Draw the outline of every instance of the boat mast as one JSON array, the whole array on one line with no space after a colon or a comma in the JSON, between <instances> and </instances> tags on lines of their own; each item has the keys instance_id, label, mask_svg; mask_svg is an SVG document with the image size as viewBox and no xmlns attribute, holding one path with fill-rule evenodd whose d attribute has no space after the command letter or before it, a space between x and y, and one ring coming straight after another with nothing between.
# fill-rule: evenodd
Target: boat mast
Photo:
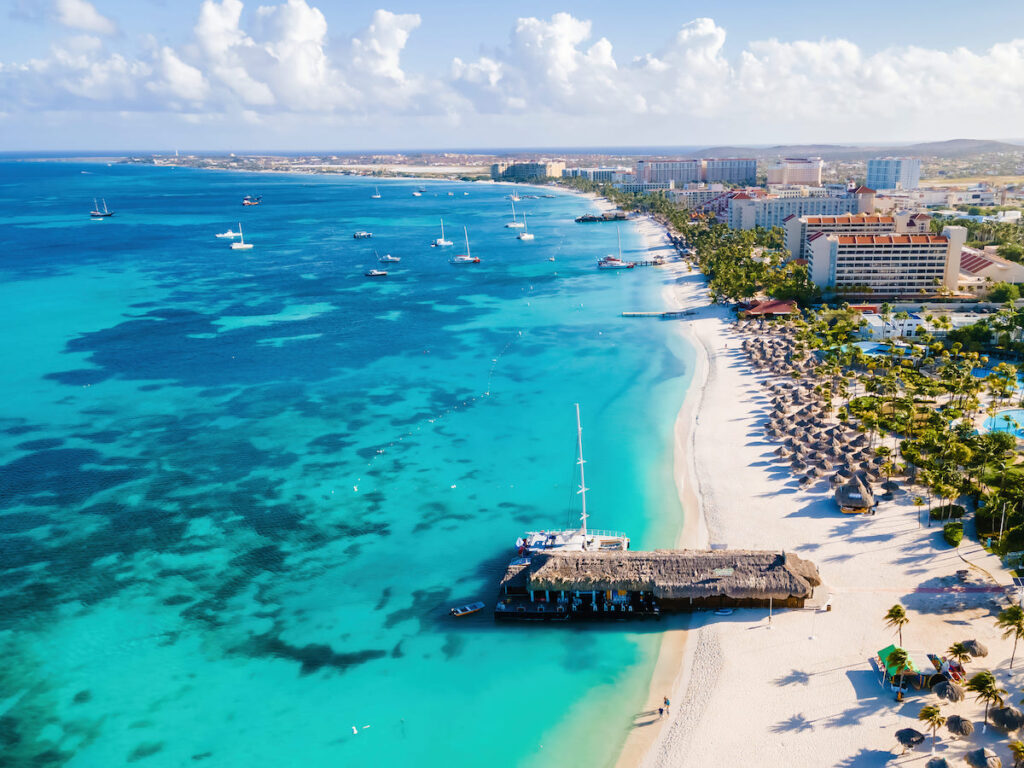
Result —
<instances>
[{"instance_id":1,"label":"boat mast","mask_svg":"<svg viewBox=\"0 0 1024 768\"><path fill-rule=\"evenodd\" d=\"M513 223L517 222L516 221L516 214L514 204L514 198L511 202L513 218Z\"/></svg>"},{"instance_id":2,"label":"boat mast","mask_svg":"<svg viewBox=\"0 0 1024 768\"><path fill-rule=\"evenodd\" d=\"M584 467L585 461L583 457L582 438L582 433L579 404L576 403L577 428L578 442L578 463L580 470L580 483L578 493L581 497L582 504L581 523L582 536L586 537L587 533L587 520L586 499L585 494L587 490L584 477Z\"/></svg>"},{"instance_id":3,"label":"boat mast","mask_svg":"<svg viewBox=\"0 0 1024 768\"><path fill-rule=\"evenodd\" d=\"M242 234L242 229L239 221L238 225L239 227L239 233L240 243L244 243L244 238Z\"/></svg>"},{"instance_id":4,"label":"boat mast","mask_svg":"<svg viewBox=\"0 0 1024 768\"><path fill-rule=\"evenodd\" d=\"M464 230L466 243L467 257L471 257L471 253L470 248L468 237L468 230L464 225Z\"/></svg>"},{"instance_id":5,"label":"boat mast","mask_svg":"<svg viewBox=\"0 0 1024 768\"><path fill-rule=\"evenodd\" d=\"M617 225L617 233L618 253L618 257L621 262L621 236L620 229Z\"/></svg>"},{"instance_id":6,"label":"boat mast","mask_svg":"<svg viewBox=\"0 0 1024 768\"><path fill-rule=\"evenodd\" d=\"M441 239L443 242L444 238L443 219L443 218L440 219L441 227Z\"/></svg>"}]
</instances>

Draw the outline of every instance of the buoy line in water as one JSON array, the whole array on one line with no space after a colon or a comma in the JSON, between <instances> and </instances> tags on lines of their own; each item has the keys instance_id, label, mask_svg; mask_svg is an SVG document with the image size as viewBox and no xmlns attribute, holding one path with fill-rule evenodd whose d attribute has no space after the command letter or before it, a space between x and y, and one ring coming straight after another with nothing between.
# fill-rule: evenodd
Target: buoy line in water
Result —
<instances>
[{"instance_id":1,"label":"buoy line in water","mask_svg":"<svg viewBox=\"0 0 1024 768\"><path fill-rule=\"evenodd\" d=\"M485 391L481 394L469 396L434 416L428 418L411 430L394 440L389 442L387 447L392 447L421 431L425 424L434 424L450 414L464 409L482 399L491 396L492 392L491 388L494 374L501 360L509 351L523 336L523 330L517 330L510 340L505 344L496 357L491 359ZM377 459L386 453L386 448L378 448L375 455L370 458L366 465L367 470L372 468ZM355 493L359 492L359 483L363 478L358 477L352 487ZM450 488L455 489L456 485L452 484Z\"/></svg>"}]
</instances>

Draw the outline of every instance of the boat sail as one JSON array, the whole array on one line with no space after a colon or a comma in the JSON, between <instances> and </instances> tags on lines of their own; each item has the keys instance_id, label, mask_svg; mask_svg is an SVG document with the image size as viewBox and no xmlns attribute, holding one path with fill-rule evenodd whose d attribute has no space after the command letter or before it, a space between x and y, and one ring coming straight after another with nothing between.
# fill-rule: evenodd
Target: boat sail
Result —
<instances>
[{"instance_id":1,"label":"boat sail","mask_svg":"<svg viewBox=\"0 0 1024 768\"><path fill-rule=\"evenodd\" d=\"M479 257L473 257L471 253L468 237L468 230L465 226L464 228L466 247L466 254L454 256L448 261L453 264L458 264L481 263Z\"/></svg>"},{"instance_id":2,"label":"boat sail","mask_svg":"<svg viewBox=\"0 0 1024 768\"><path fill-rule=\"evenodd\" d=\"M514 201L513 199L512 204L512 221L505 224L505 228L516 229L520 229L524 227L524 223L516 220L516 215Z\"/></svg>"},{"instance_id":3,"label":"boat sail","mask_svg":"<svg viewBox=\"0 0 1024 768\"><path fill-rule=\"evenodd\" d=\"M240 222L238 225L238 233L239 241L230 243L231 250L248 250L253 248L252 243L245 243Z\"/></svg>"},{"instance_id":4,"label":"boat sail","mask_svg":"<svg viewBox=\"0 0 1024 768\"><path fill-rule=\"evenodd\" d=\"M534 234L528 232L528 228L526 222L526 216L524 213L523 218L523 231L517 234L517 239L523 241L527 241L532 240L535 238Z\"/></svg>"},{"instance_id":5,"label":"boat sail","mask_svg":"<svg viewBox=\"0 0 1024 768\"><path fill-rule=\"evenodd\" d=\"M431 247L445 247L452 246L453 242L445 239L444 232L443 217L440 221L441 225L441 237L434 240Z\"/></svg>"},{"instance_id":6,"label":"boat sail","mask_svg":"<svg viewBox=\"0 0 1024 768\"><path fill-rule=\"evenodd\" d=\"M94 205L93 209L90 213L90 216L95 219L100 219L110 217L114 215L114 213L108 210L105 199L102 200L102 211L99 207L95 198L94 199Z\"/></svg>"},{"instance_id":7,"label":"boat sail","mask_svg":"<svg viewBox=\"0 0 1024 768\"><path fill-rule=\"evenodd\" d=\"M375 186L375 191L373 195L371 195L371 199L381 199L381 194L379 193L379 189Z\"/></svg>"},{"instance_id":8,"label":"boat sail","mask_svg":"<svg viewBox=\"0 0 1024 768\"><path fill-rule=\"evenodd\" d=\"M579 468L579 486L577 492L581 499L580 527L575 529L528 531L516 540L516 547L522 556L552 551L623 551L629 549L630 540L624 533L589 529L587 523L588 518L585 479L582 434L579 403L575 404L577 425L577 464Z\"/></svg>"},{"instance_id":9,"label":"boat sail","mask_svg":"<svg viewBox=\"0 0 1024 768\"><path fill-rule=\"evenodd\" d=\"M598 261L597 265L599 269L631 269L637 265L633 262L626 262L621 259L621 236L619 228L617 226L618 257L609 255Z\"/></svg>"}]
</instances>

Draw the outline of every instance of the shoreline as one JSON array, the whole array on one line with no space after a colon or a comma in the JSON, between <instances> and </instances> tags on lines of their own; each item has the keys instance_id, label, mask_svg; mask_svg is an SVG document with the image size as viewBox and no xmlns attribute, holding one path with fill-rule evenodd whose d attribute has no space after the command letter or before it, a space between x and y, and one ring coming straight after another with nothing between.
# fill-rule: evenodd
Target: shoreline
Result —
<instances>
[{"instance_id":1,"label":"shoreline","mask_svg":"<svg viewBox=\"0 0 1024 768\"><path fill-rule=\"evenodd\" d=\"M683 522L673 544L674 548L702 548L708 545L708 530L700 502L694 436L710 373L709 351L692 331L689 323L684 321L678 326L678 333L695 351L695 371L674 422L672 472L683 515ZM688 642L692 623L687 616L680 625L664 630L645 701L641 708L641 713L655 713L667 694L671 700L679 701L678 692L686 681L691 664L692 644ZM655 714L642 714L635 717L615 763L616 768L629 768L649 762L666 726L672 722L671 716L661 721ZM689 272L682 262L670 261L662 294L664 309L694 311L707 304L706 282L700 272ZM649 251L662 250L675 251L667 242L668 229L648 216L636 222ZM677 291L685 275L693 275L692 288L682 295Z\"/></svg>"}]
</instances>

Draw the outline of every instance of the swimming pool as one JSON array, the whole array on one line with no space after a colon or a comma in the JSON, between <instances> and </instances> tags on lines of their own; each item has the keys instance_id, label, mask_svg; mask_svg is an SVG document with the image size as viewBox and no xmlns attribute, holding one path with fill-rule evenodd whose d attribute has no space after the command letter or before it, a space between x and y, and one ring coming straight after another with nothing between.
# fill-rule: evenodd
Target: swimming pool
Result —
<instances>
[{"instance_id":1,"label":"swimming pool","mask_svg":"<svg viewBox=\"0 0 1024 768\"><path fill-rule=\"evenodd\" d=\"M1024 408L1015 408L998 412L995 416L989 418L984 422L983 429L986 432L992 432L996 431L1009 432L1019 438L1024 439Z\"/></svg>"}]
</instances>

